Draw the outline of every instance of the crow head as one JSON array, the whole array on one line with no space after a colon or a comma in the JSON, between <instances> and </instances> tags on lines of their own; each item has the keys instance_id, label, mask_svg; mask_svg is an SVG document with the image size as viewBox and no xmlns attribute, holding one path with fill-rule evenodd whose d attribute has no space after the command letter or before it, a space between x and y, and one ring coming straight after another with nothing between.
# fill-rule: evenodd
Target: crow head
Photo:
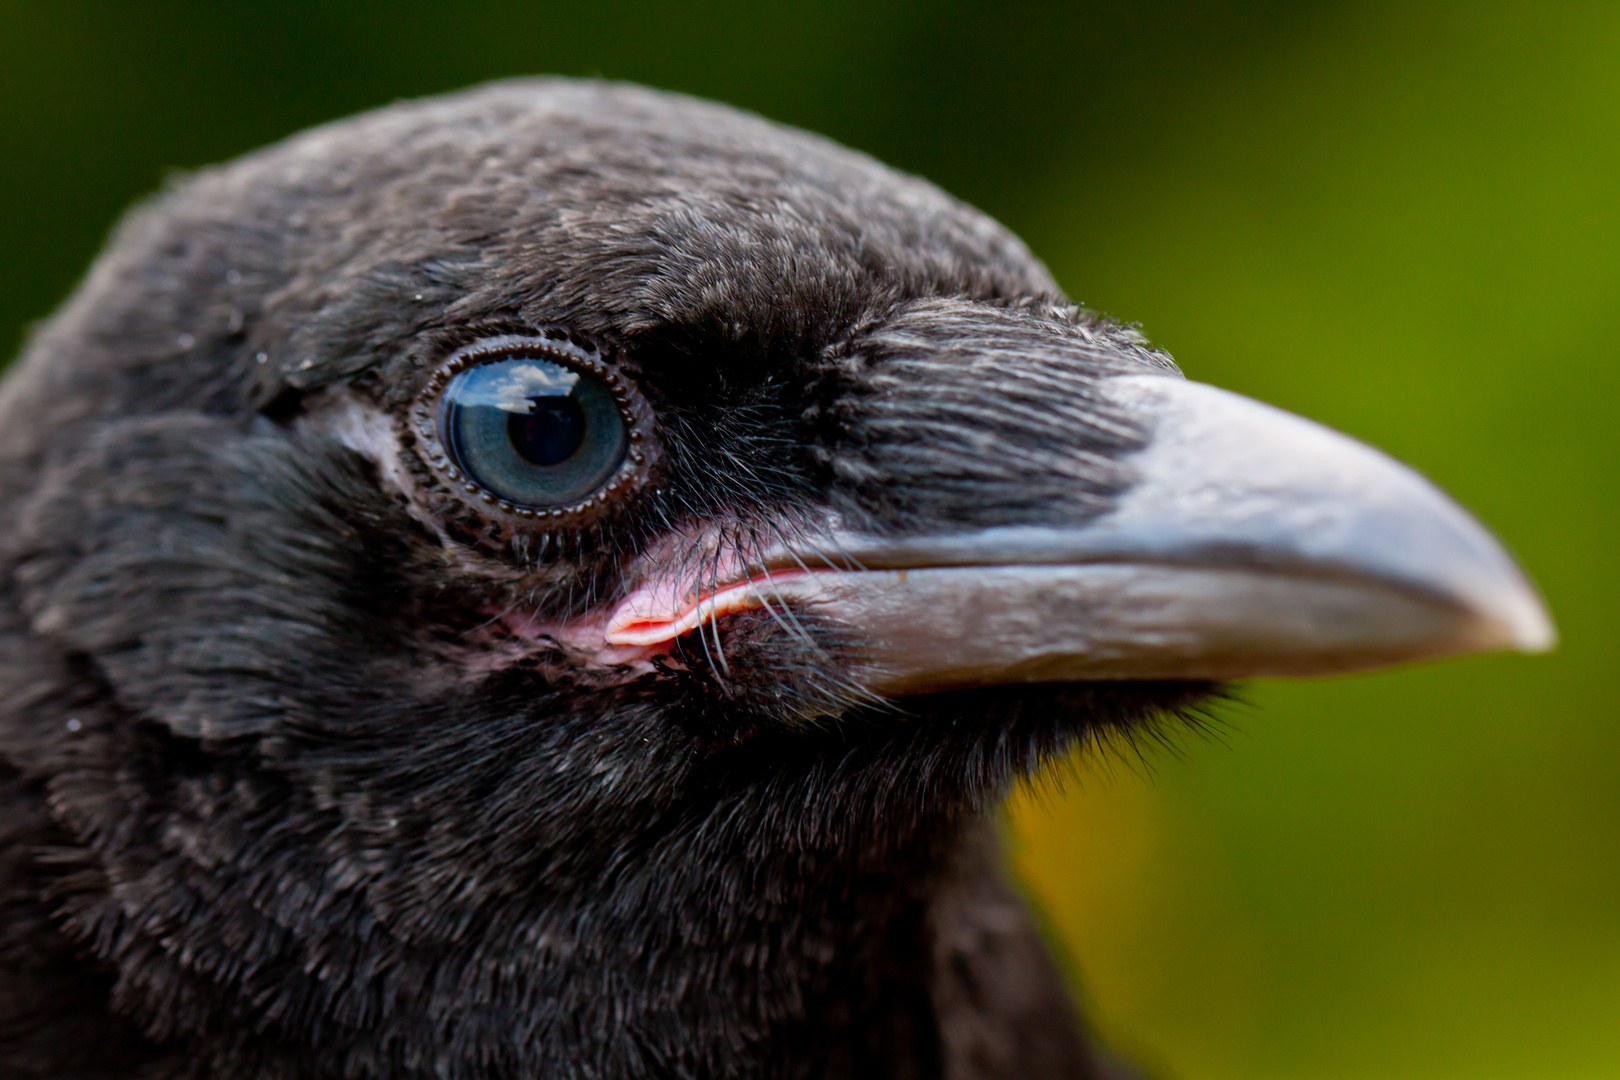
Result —
<instances>
[{"instance_id":1,"label":"crow head","mask_svg":"<svg viewBox=\"0 0 1620 1080\"><path fill-rule=\"evenodd\" d=\"M175 1049L230 1076L807 1075L928 1058L928 1019L925 913L969 831L1014 779L1078 741L1188 713L1230 677L1333 672L1470 650L1545 647L1551 633L1535 595L1492 539L1425 481L1368 448L1256 403L1191 382L1134 331L1072 306L1016 237L928 185L826 142L722 108L624 87L527 81L394 108L321 129L181 183L132 215L77 293L32 342L0 396L0 686L0 751L17 804L39 807L28 865L42 922L70 943L143 1054Z\"/></svg>"}]
</instances>

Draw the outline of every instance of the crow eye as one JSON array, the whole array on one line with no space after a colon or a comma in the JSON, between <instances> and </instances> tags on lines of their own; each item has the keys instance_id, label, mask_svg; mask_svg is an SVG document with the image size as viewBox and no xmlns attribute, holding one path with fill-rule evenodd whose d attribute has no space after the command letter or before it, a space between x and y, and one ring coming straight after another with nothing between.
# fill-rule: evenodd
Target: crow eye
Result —
<instances>
[{"instance_id":1,"label":"crow eye","mask_svg":"<svg viewBox=\"0 0 1620 1080\"><path fill-rule=\"evenodd\" d=\"M567 343L540 339L504 339L460 353L436 377L430 391L436 398L436 464L469 493L523 516L536 511L554 513L583 508L603 489L622 481L627 454L639 463L643 456L630 445L638 436L630 421L631 394L594 354Z\"/></svg>"}]
</instances>

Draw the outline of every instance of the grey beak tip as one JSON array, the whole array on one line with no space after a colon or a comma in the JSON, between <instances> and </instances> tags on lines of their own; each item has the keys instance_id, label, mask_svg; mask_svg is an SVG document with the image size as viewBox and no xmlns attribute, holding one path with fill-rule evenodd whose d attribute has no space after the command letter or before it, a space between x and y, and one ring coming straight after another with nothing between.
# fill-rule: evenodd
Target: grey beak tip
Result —
<instances>
[{"instance_id":1,"label":"grey beak tip","mask_svg":"<svg viewBox=\"0 0 1620 1080\"><path fill-rule=\"evenodd\" d=\"M1557 630L1542 598L1528 582L1521 581L1511 590L1504 590L1493 612L1486 616L1495 632L1494 638L1486 647L1510 650L1532 655L1545 654L1556 649L1559 639Z\"/></svg>"},{"instance_id":2,"label":"grey beak tip","mask_svg":"<svg viewBox=\"0 0 1620 1080\"><path fill-rule=\"evenodd\" d=\"M1152 514L1194 503L1201 490L1188 490L1189 480L1222 491L1221 511L1213 519L1182 526L1188 533L1203 529L1231 543L1249 542L1272 558L1316 561L1428 594L1456 612L1448 631L1444 620L1433 625L1430 656L1508 650L1537 655L1554 649L1558 636L1543 600L1516 562L1485 527L1420 474L1369 447L1313 423L1216 388L1179 380L1136 376L1116 380L1119 394L1160 419L1156 446L1149 450L1150 478L1142 501Z\"/></svg>"}]
</instances>

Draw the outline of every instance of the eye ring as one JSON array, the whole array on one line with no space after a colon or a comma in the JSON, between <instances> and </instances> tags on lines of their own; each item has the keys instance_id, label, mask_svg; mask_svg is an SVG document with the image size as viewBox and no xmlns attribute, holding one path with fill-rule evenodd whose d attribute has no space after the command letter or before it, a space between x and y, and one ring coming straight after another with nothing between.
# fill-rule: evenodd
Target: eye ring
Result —
<instances>
[{"instance_id":1,"label":"eye ring","mask_svg":"<svg viewBox=\"0 0 1620 1080\"><path fill-rule=\"evenodd\" d=\"M650 466L649 409L634 385L603 359L599 350L561 329L551 329L536 335L503 335L485 338L455 351L430 375L412 406L410 423L423 460L450 493L485 518L502 519L518 527L565 523L599 513L615 498L644 479ZM447 427L457 406L446 397L453 387L466 384L468 374L493 364L528 359L591 380L598 413L610 402L622 425L623 453L611 471L593 481L590 490L556 503L530 504L502 493L472 472L457 451L457 438Z\"/></svg>"}]
</instances>

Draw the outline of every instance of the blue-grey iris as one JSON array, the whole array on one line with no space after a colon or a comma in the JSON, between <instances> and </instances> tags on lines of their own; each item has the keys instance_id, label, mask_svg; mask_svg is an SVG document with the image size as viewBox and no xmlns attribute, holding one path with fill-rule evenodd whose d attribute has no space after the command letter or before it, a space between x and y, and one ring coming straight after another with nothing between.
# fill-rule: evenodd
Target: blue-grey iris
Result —
<instances>
[{"instance_id":1,"label":"blue-grey iris","mask_svg":"<svg viewBox=\"0 0 1620 1080\"><path fill-rule=\"evenodd\" d=\"M441 429L446 450L468 478L499 498L525 507L550 508L568 506L589 497L615 474L624 459L628 440L626 423L611 391L599 379L540 357L514 357L466 368L452 379L442 396Z\"/></svg>"}]
</instances>

